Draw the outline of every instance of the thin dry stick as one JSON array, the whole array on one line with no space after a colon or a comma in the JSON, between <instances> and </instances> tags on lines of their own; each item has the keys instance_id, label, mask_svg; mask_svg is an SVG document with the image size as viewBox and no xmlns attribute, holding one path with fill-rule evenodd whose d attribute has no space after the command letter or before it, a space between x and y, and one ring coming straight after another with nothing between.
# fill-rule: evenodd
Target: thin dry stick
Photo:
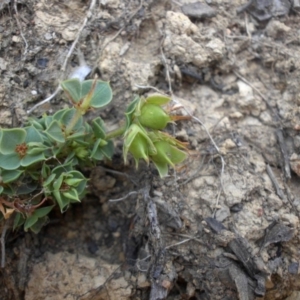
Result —
<instances>
[{"instance_id":1,"label":"thin dry stick","mask_svg":"<svg viewBox=\"0 0 300 300\"><path fill-rule=\"evenodd\" d=\"M276 194L282 199L284 199L285 198L282 190L279 186L279 185L275 176L273 172L273 171L269 165L270 164L267 164L266 169L266 170L275 190L276 190Z\"/></svg>"},{"instance_id":2,"label":"thin dry stick","mask_svg":"<svg viewBox=\"0 0 300 300\"><path fill-rule=\"evenodd\" d=\"M103 167L102 165L101 168L102 169L107 172L113 174L125 177L126 178L132 182L136 187L139 184L132 178L131 177L131 176L123 172L121 172L107 168Z\"/></svg>"},{"instance_id":3,"label":"thin dry stick","mask_svg":"<svg viewBox=\"0 0 300 300\"><path fill-rule=\"evenodd\" d=\"M127 199L129 196L138 194L141 192L139 191L134 191L130 192L123 197L116 199L110 199L109 202L119 202Z\"/></svg>"},{"instance_id":4,"label":"thin dry stick","mask_svg":"<svg viewBox=\"0 0 300 300\"><path fill-rule=\"evenodd\" d=\"M248 15L246 12L245 17L245 24L246 30L249 40L253 39L252 38L252 37L251 33L249 29Z\"/></svg>"},{"instance_id":5,"label":"thin dry stick","mask_svg":"<svg viewBox=\"0 0 300 300\"><path fill-rule=\"evenodd\" d=\"M166 74L168 82L169 87L169 91L172 96L173 96L173 93L171 81L169 70L169 67L168 69L166 58L162 49L162 47L160 47L160 49L163 61L166 67Z\"/></svg>"},{"instance_id":6,"label":"thin dry stick","mask_svg":"<svg viewBox=\"0 0 300 300\"><path fill-rule=\"evenodd\" d=\"M16 16L15 18L17 23L18 29L19 27L20 34L24 42L25 46L25 47L23 55L25 56L27 54L28 48L28 44L26 39L23 33L21 24L20 24L18 11L17 8L17 2L16 0L12 1L14 2L14 8Z\"/></svg>"},{"instance_id":7,"label":"thin dry stick","mask_svg":"<svg viewBox=\"0 0 300 300\"><path fill-rule=\"evenodd\" d=\"M285 141L283 135L283 133L281 129L277 129L276 132L277 139L279 144L282 156L283 162L284 172L286 179L291 179L291 172L289 158Z\"/></svg>"},{"instance_id":8,"label":"thin dry stick","mask_svg":"<svg viewBox=\"0 0 300 300\"><path fill-rule=\"evenodd\" d=\"M5 222L4 227L3 227L0 240L1 246L1 268L4 268L5 266L5 256L6 258L5 251L5 240L6 232L8 228L9 224L8 223L10 222L6 221Z\"/></svg>"},{"instance_id":9,"label":"thin dry stick","mask_svg":"<svg viewBox=\"0 0 300 300\"><path fill-rule=\"evenodd\" d=\"M203 244L203 241L195 237L189 235L176 233L166 233L169 235L183 237L187 238L191 240L194 240L202 244Z\"/></svg>"},{"instance_id":10,"label":"thin dry stick","mask_svg":"<svg viewBox=\"0 0 300 300\"><path fill-rule=\"evenodd\" d=\"M147 86L139 85L135 84L136 87L143 89L152 89L157 92L161 94L167 95L163 93L158 89L152 86Z\"/></svg>"},{"instance_id":11,"label":"thin dry stick","mask_svg":"<svg viewBox=\"0 0 300 300\"><path fill-rule=\"evenodd\" d=\"M90 6L86 14L86 16L82 24L77 33L76 37L71 46L66 57L64 62L62 66L62 72L66 72L65 71L68 61L72 54L77 44L81 34L86 25L88 21L92 16L92 10L93 10L96 3L96 0L92 0L90 4Z\"/></svg>"},{"instance_id":12,"label":"thin dry stick","mask_svg":"<svg viewBox=\"0 0 300 300\"><path fill-rule=\"evenodd\" d=\"M77 44L81 34L91 16L92 16L92 11L95 5L96 1L97 0L92 0L89 8L86 14L86 16L82 24L77 33L76 37L71 46L67 54L63 64L62 67L61 72L63 78L63 74L64 75L68 61L74 51L75 48ZM27 114L31 114L36 108L48 102L54 98L58 93L61 89L60 85L56 88L55 92L45 99L41 101L35 105L29 110L28 109Z\"/></svg>"},{"instance_id":13,"label":"thin dry stick","mask_svg":"<svg viewBox=\"0 0 300 300\"><path fill-rule=\"evenodd\" d=\"M267 97L262 94L255 86L240 74L236 71L233 70L233 72L236 76L247 84L254 90L258 93L261 98L266 102L268 102L268 101Z\"/></svg>"},{"instance_id":14,"label":"thin dry stick","mask_svg":"<svg viewBox=\"0 0 300 300\"><path fill-rule=\"evenodd\" d=\"M165 249L169 249L169 248L177 246L190 241L194 239L190 238L189 238L184 240L183 240L177 243L173 244L170 245L165 247Z\"/></svg>"}]
</instances>

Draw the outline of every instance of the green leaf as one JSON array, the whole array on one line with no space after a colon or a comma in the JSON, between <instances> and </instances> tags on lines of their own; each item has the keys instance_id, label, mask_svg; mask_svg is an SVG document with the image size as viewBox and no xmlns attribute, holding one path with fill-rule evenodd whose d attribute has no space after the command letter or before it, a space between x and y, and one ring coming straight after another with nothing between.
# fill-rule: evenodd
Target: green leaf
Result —
<instances>
[{"instance_id":1,"label":"green leaf","mask_svg":"<svg viewBox=\"0 0 300 300\"><path fill-rule=\"evenodd\" d=\"M53 182L53 187L56 192L57 189L57 192L60 188L62 184L64 176L62 175L64 174L61 174L58 179Z\"/></svg>"},{"instance_id":2,"label":"green leaf","mask_svg":"<svg viewBox=\"0 0 300 300\"><path fill-rule=\"evenodd\" d=\"M65 159L65 163L72 163L76 160L74 160L75 152L74 151L70 151L70 152L66 158Z\"/></svg>"},{"instance_id":3,"label":"green leaf","mask_svg":"<svg viewBox=\"0 0 300 300\"><path fill-rule=\"evenodd\" d=\"M125 162L126 164L126 160L128 151L133 155L137 163L139 161L138 160L142 158L146 161L148 161L148 157L149 151L153 153L157 152L151 140L148 136L147 131L146 131L141 127L136 124L132 124L129 128L125 133L123 148L123 154Z\"/></svg>"},{"instance_id":4,"label":"green leaf","mask_svg":"<svg viewBox=\"0 0 300 300\"><path fill-rule=\"evenodd\" d=\"M13 230L14 230L18 227L24 224L25 220L25 219L21 213L16 213L15 220L14 218Z\"/></svg>"},{"instance_id":5,"label":"green leaf","mask_svg":"<svg viewBox=\"0 0 300 300\"><path fill-rule=\"evenodd\" d=\"M153 161L153 162L157 169L161 178L162 178L168 175L168 164L163 162L157 162Z\"/></svg>"},{"instance_id":6,"label":"green leaf","mask_svg":"<svg viewBox=\"0 0 300 300\"><path fill-rule=\"evenodd\" d=\"M72 100L74 103L79 103L81 99L83 104L85 100L89 101L88 106L91 107L98 108L102 107L106 105L111 101L112 97L112 91L110 87L109 83L99 80L96 82L94 90L90 99L85 99L83 98L87 96L90 97L89 92L90 93L94 83L94 80L86 80L82 82L75 78L74 79L70 79L62 82L61 85L62 88Z\"/></svg>"},{"instance_id":7,"label":"green leaf","mask_svg":"<svg viewBox=\"0 0 300 300\"><path fill-rule=\"evenodd\" d=\"M30 142L42 143L43 141L43 139L38 130L32 126L28 127L23 128L25 129L27 134L26 136L25 143L28 144Z\"/></svg>"},{"instance_id":8,"label":"green leaf","mask_svg":"<svg viewBox=\"0 0 300 300\"><path fill-rule=\"evenodd\" d=\"M126 119L126 128L127 130L130 126L132 122L133 116L136 109L137 105L140 100L141 99L137 96L128 106L125 113Z\"/></svg>"},{"instance_id":9,"label":"green leaf","mask_svg":"<svg viewBox=\"0 0 300 300\"><path fill-rule=\"evenodd\" d=\"M48 218L46 215L45 217L41 218L39 218L37 222L30 227L30 230L36 234L38 234L42 228L47 222Z\"/></svg>"},{"instance_id":10,"label":"green leaf","mask_svg":"<svg viewBox=\"0 0 300 300\"><path fill-rule=\"evenodd\" d=\"M94 108L99 108L105 106L112 101L112 91L110 86L109 83L103 81L97 80L97 81L93 95L91 99L90 106ZM85 85L88 87L88 86L93 84L93 80L87 80L82 83L83 87L82 89L84 90L86 88Z\"/></svg>"},{"instance_id":11,"label":"green leaf","mask_svg":"<svg viewBox=\"0 0 300 300\"><path fill-rule=\"evenodd\" d=\"M70 186L74 186L75 187L79 185L82 181L84 179L78 178L67 178L69 179L65 179L64 182Z\"/></svg>"},{"instance_id":12,"label":"green leaf","mask_svg":"<svg viewBox=\"0 0 300 300\"><path fill-rule=\"evenodd\" d=\"M31 170L30 171L30 177L35 181L41 182L40 181L40 177L41 179L40 174L41 176L40 169L41 168L36 168L38 169L34 171L33 169Z\"/></svg>"},{"instance_id":13,"label":"green leaf","mask_svg":"<svg viewBox=\"0 0 300 300\"><path fill-rule=\"evenodd\" d=\"M78 78L75 78L67 80L61 82L61 86L64 91L69 95L73 102L78 103L81 99L82 98L81 93L81 83Z\"/></svg>"},{"instance_id":14,"label":"green leaf","mask_svg":"<svg viewBox=\"0 0 300 300\"><path fill-rule=\"evenodd\" d=\"M18 168L19 168L20 164L21 164L21 160L17 153L10 153L12 154L4 155L0 155L0 167L6 170L14 170Z\"/></svg>"},{"instance_id":15,"label":"green leaf","mask_svg":"<svg viewBox=\"0 0 300 300\"><path fill-rule=\"evenodd\" d=\"M103 160L104 156L101 150L100 151L100 147L101 139L98 139L94 144L93 149L90 155L90 158L97 160Z\"/></svg>"},{"instance_id":16,"label":"green leaf","mask_svg":"<svg viewBox=\"0 0 300 300\"><path fill-rule=\"evenodd\" d=\"M26 153L26 155L36 156L37 155L41 153L45 153L45 152L47 149L48 148L43 146L43 145L39 147L40 146L33 146L30 142L28 145L28 149Z\"/></svg>"},{"instance_id":17,"label":"green leaf","mask_svg":"<svg viewBox=\"0 0 300 300\"><path fill-rule=\"evenodd\" d=\"M66 126L70 123L74 116L77 112L75 108L71 108L66 110L61 117L61 119L59 121ZM81 128L83 123L83 119L81 116L77 121L75 125L73 126L73 130L75 131Z\"/></svg>"},{"instance_id":18,"label":"green leaf","mask_svg":"<svg viewBox=\"0 0 300 300\"><path fill-rule=\"evenodd\" d=\"M53 116L53 120L55 120L60 121L64 113L68 110L70 109L68 108L64 109L62 109L57 111Z\"/></svg>"},{"instance_id":19,"label":"green leaf","mask_svg":"<svg viewBox=\"0 0 300 300\"><path fill-rule=\"evenodd\" d=\"M4 189L1 185L0 188L0 194L3 194L1 193L5 190Z\"/></svg>"},{"instance_id":20,"label":"green leaf","mask_svg":"<svg viewBox=\"0 0 300 300\"><path fill-rule=\"evenodd\" d=\"M112 141L110 140L109 140L106 145L102 146L101 146L100 150L104 155L107 159L111 160L112 157L114 152L114 145Z\"/></svg>"},{"instance_id":21,"label":"green leaf","mask_svg":"<svg viewBox=\"0 0 300 300\"><path fill-rule=\"evenodd\" d=\"M55 141L59 143L64 143L65 141L65 139L63 133L59 124L57 120L53 120L45 132L47 135Z\"/></svg>"},{"instance_id":22,"label":"green leaf","mask_svg":"<svg viewBox=\"0 0 300 300\"><path fill-rule=\"evenodd\" d=\"M16 128L12 129L2 129L2 134L0 142L0 152L3 154L8 154L15 153L15 149L18 144L20 144L24 143L26 136L26 131L23 129L19 128Z\"/></svg>"},{"instance_id":23,"label":"green leaf","mask_svg":"<svg viewBox=\"0 0 300 300\"><path fill-rule=\"evenodd\" d=\"M168 169L168 165L172 166L173 167L177 164L181 163L183 161L187 158L187 153L170 144L170 142L166 140L162 140L162 141L155 142L154 144L156 148L157 152L155 155L151 155L151 158L158 170L161 177L167 175Z\"/></svg>"},{"instance_id":24,"label":"green leaf","mask_svg":"<svg viewBox=\"0 0 300 300\"><path fill-rule=\"evenodd\" d=\"M20 195L24 195L29 194L33 192L37 189L38 185L38 183L37 181L27 182L25 181L20 183L22 184L19 186L14 190L15 194Z\"/></svg>"},{"instance_id":25,"label":"green leaf","mask_svg":"<svg viewBox=\"0 0 300 300\"><path fill-rule=\"evenodd\" d=\"M7 184L4 188L3 186L3 191L2 193L8 196L15 196L16 192L15 193L15 189L13 189L13 187L9 184Z\"/></svg>"},{"instance_id":26,"label":"green leaf","mask_svg":"<svg viewBox=\"0 0 300 300\"><path fill-rule=\"evenodd\" d=\"M156 105L157 105L161 106L166 104L170 102L171 98L167 96L159 94L153 94L151 95L146 98L146 102L149 103Z\"/></svg>"},{"instance_id":27,"label":"green leaf","mask_svg":"<svg viewBox=\"0 0 300 300\"><path fill-rule=\"evenodd\" d=\"M37 154L28 154L24 157L21 160L21 166L27 167L38 162L45 160L45 158L44 153L41 153Z\"/></svg>"},{"instance_id":28,"label":"green leaf","mask_svg":"<svg viewBox=\"0 0 300 300\"><path fill-rule=\"evenodd\" d=\"M53 194L59 206L62 213L64 212L65 207L69 205L70 201L71 200L65 197L58 191L53 191Z\"/></svg>"},{"instance_id":29,"label":"green leaf","mask_svg":"<svg viewBox=\"0 0 300 300\"><path fill-rule=\"evenodd\" d=\"M55 174L51 174L43 183L43 187L45 187L51 184L54 179L55 179L56 175Z\"/></svg>"},{"instance_id":30,"label":"green leaf","mask_svg":"<svg viewBox=\"0 0 300 300\"><path fill-rule=\"evenodd\" d=\"M36 217L41 218L49 214L52 209L55 206L53 205L51 206L49 206L36 209L33 213L33 215L38 216Z\"/></svg>"},{"instance_id":31,"label":"green leaf","mask_svg":"<svg viewBox=\"0 0 300 300\"><path fill-rule=\"evenodd\" d=\"M24 230L26 231L38 221L38 217L34 215L32 215L26 219L24 226Z\"/></svg>"},{"instance_id":32,"label":"green leaf","mask_svg":"<svg viewBox=\"0 0 300 300\"><path fill-rule=\"evenodd\" d=\"M43 163L42 168L42 176L44 179L48 177L50 173L50 167L45 163Z\"/></svg>"},{"instance_id":33,"label":"green leaf","mask_svg":"<svg viewBox=\"0 0 300 300\"><path fill-rule=\"evenodd\" d=\"M74 169L72 163L73 165L73 161L72 160L70 161L65 163L61 165L56 166L58 167L53 168L52 173L57 175L57 177L61 175L61 174L65 172L69 172L73 170Z\"/></svg>"},{"instance_id":34,"label":"green leaf","mask_svg":"<svg viewBox=\"0 0 300 300\"><path fill-rule=\"evenodd\" d=\"M24 171L16 170L2 170L1 175L3 183L5 183L6 184L11 182L14 181L19 178L19 177L23 172Z\"/></svg>"},{"instance_id":35,"label":"green leaf","mask_svg":"<svg viewBox=\"0 0 300 300\"><path fill-rule=\"evenodd\" d=\"M69 199L74 200L79 202L80 201L78 195L77 191L74 189L70 189L69 191L61 193L64 194L62 195Z\"/></svg>"},{"instance_id":36,"label":"green leaf","mask_svg":"<svg viewBox=\"0 0 300 300\"><path fill-rule=\"evenodd\" d=\"M53 120L53 116L46 116L42 118L42 119L44 123L46 128L48 128L52 122Z\"/></svg>"},{"instance_id":37,"label":"green leaf","mask_svg":"<svg viewBox=\"0 0 300 300\"><path fill-rule=\"evenodd\" d=\"M83 127L79 129L72 134L68 135L67 138L68 141L72 140L76 140L76 142L79 141L77 140L83 137L86 137L87 135L87 134L84 127Z\"/></svg>"},{"instance_id":38,"label":"green leaf","mask_svg":"<svg viewBox=\"0 0 300 300\"><path fill-rule=\"evenodd\" d=\"M71 175L73 176L72 179L81 179L81 181L77 187L76 188L77 192L79 196L80 199L84 193L86 188L87 180L81 172L77 171L73 171L69 173L73 174Z\"/></svg>"},{"instance_id":39,"label":"green leaf","mask_svg":"<svg viewBox=\"0 0 300 300\"><path fill-rule=\"evenodd\" d=\"M104 139L106 135L105 133L105 129L103 120L99 117L98 117L92 121L92 126L91 124L94 134L97 138Z\"/></svg>"},{"instance_id":40,"label":"green leaf","mask_svg":"<svg viewBox=\"0 0 300 300\"><path fill-rule=\"evenodd\" d=\"M28 125L34 126L37 130L44 130L44 129L43 125L39 122L40 121L35 119L35 118L28 118Z\"/></svg>"},{"instance_id":41,"label":"green leaf","mask_svg":"<svg viewBox=\"0 0 300 300\"><path fill-rule=\"evenodd\" d=\"M187 153L171 145L170 148L170 157L174 165L178 164L184 161L187 157Z\"/></svg>"}]
</instances>

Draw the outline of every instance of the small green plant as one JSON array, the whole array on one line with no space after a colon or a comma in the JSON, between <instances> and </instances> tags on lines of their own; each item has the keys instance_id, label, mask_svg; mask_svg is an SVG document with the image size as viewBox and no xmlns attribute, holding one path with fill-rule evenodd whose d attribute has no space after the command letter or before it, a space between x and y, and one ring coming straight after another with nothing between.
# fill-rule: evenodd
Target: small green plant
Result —
<instances>
[{"instance_id":1,"label":"small green plant","mask_svg":"<svg viewBox=\"0 0 300 300\"><path fill-rule=\"evenodd\" d=\"M160 95L153 95L147 98L136 97L126 110L126 123L115 131L106 132L103 120L99 117L95 118L91 123L86 122L83 117L87 111L104 107L112 100L112 91L108 83L98 80L88 80L81 82L77 79L62 81L61 86L72 105L71 108L59 110L53 116L44 115L40 118L30 118L23 128L0 129L0 219L14 217L14 228L21 226L34 232L38 232L47 220L47 216L56 204L63 213L73 203L79 202L85 194L88 179L80 172L80 167L93 166L99 161L112 158L113 152L113 137L124 136L124 157L125 163L129 152L133 156L137 167L140 159L154 163L161 177L167 175L169 166L173 167L183 161L187 156L186 145L160 130L164 130L168 123L175 121L178 117L171 116L162 106L169 104L171 98Z\"/></svg>"}]
</instances>

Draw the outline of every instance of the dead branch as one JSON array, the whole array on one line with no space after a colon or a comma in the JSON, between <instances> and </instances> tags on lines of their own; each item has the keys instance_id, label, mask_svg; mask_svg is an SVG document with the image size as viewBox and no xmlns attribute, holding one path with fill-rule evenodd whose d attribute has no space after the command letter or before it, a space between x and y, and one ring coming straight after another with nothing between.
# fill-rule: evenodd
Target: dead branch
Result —
<instances>
[{"instance_id":1,"label":"dead branch","mask_svg":"<svg viewBox=\"0 0 300 300\"><path fill-rule=\"evenodd\" d=\"M266 170L267 172L271 181L272 181L272 183L276 191L276 194L282 199L284 199L284 195L283 192L279 186L276 178L270 166L267 163Z\"/></svg>"},{"instance_id":2,"label":"dead branch","mask_svg":"<svg viewBox=\"0 0 300 300\"><path fill-rule=\"evenodd\" d=\"M286 179L291 179L291 171L290 167L289 158L287 151L286 144L284 140L283 133L281 129L278 129L276 132L277 139L280 147L281 153L282 155L284 172Z\"/></svg>"},{"instance_id":3,"label":"dead branch","mask_svg":"<svg viewBox=\"0 0 300 300\"><path fill-rule=\"evenodd\" d=\"M9 226L9 222L7 219L4 224L4 226L2 230L0 241L1 245L1 268L4 268L5 266L5 239L7 230Z\"/></svg>"},{"instance_id":4,"label":"dead branch","mask_svg":"<svg viewBox=\"0 0 300 300\"><path fill-rule=\"evenodd\" d=\"M15 12L15 18L17 23L18 29L19 27L20 34L24 42L25 46L24 52L23 55L25 56L27 54L28 48L28 44L26 39L23 33L22 27L19 20L19 16L17 8L17 1L15 0L13 2L13 4Z\"/></svg>"}]
</instances>

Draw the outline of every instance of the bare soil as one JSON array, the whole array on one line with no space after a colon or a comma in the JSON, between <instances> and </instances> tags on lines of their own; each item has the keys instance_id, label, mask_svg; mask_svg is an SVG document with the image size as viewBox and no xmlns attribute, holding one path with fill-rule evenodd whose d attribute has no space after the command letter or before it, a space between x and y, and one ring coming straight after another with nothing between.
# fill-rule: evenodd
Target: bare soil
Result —
<instances>
[{"instance_id":1,"label":"bare soil","mask_svg":"<svg viewBox=\"0 0 300 300\"><path fill-rule=\"evenodd\" d=\"M76 48L83 52L87 65L104 80L110 81L114 94L113 103L99 113L111 130L124 120L123 111L136 94L145 95L156 90L171 95L183 113L190 112L195 118L167 129L180 140L189 142L190 156L187 162L176 170L170 170L170 175L162 181L152 166L141 165L137 171L132 160L127 166L123 164L121 140L115 142L116 152L112 161L84 171L90 179L88 195L80 204L72 206L63 216L58 210L51 214L49 224L38 234L8 231L5 237L6 263L0 274L0 299L30 300L171 299L300 299L299 253L300 171L300 107L300 24L296 1L269 1L252 1L246 8L244 0L214 0L188 6L197 0L109 0L91 1L0 0L0 127L20 127L28 117L27 110L53 93L61 80L66 79L79 64ZM33 115L50 114L68 105L59 92L54 99L34 110ZM68 56L72 45L78 37L75 50ZM88 118L93 118L97 112L91 112ZM109 199L124 199L113 202Z\"/></svg>"}]
</instances>

